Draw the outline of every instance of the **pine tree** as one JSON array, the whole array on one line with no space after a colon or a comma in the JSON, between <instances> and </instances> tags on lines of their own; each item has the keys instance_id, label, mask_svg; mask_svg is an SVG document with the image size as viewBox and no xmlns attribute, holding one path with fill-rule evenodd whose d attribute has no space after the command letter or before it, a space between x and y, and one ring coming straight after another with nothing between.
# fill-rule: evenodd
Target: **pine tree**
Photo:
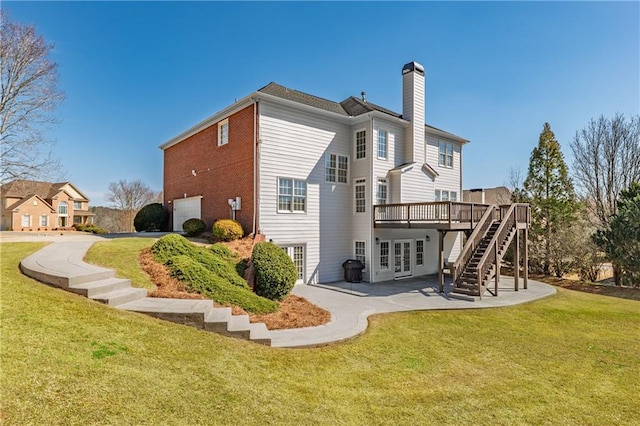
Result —
<instances>
[{"instance_id":1,"label":"pine tree","mask_svg":"<svg viewBox=\"0 0 640 426\"><path fill-rule=\"evenodd\" d=\"M552 267L557 275L561 276L568 253L561 243L561 236L567 232L574 221L574 216L577 206L573 184L568 175L568 169L558 142L548 123L545 123L539 138L538 146L533 150L530 159L527 178L524 183L524 194L527 201L531 204L532 210L531 238L532 242L532 266L538 266L545 275L551 275Z\"/></svg>"}]
</instances>

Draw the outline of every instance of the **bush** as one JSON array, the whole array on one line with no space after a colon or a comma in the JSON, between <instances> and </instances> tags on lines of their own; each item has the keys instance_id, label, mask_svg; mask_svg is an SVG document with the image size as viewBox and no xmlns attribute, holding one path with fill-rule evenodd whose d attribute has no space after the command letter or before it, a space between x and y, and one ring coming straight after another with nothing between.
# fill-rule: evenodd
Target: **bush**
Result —
<instances>
[{"instance_id":1,"label":"bush","mask_svg":"<svg viewBox=\"0 0 640 426\"><path fill-rule=\"evenodd\" d=\"M71 226L77 231L85 231L86 225L84 224L79 223L75 223Z\"/></svg>"},{"instance_id":2,"label":"bush","mask_svg":"<svg viewBox=\"0 0 640 426\"><path fill-rule=\"evenodd\" d=\"M235 259L236 257L231 251L228 247L220 243L214 243L209 249L211 252L218 256L222 258L229 259Z\"/></svg>"},{"instance_id":3,"label":"bush","mask_svg":"<svg viewBox=\"0 0 640 426\"><path fill-rule=\"evenodd\" d=\"M101 228L94 224L84 224L76 223L78 224L73 224L72 227L77 231L85 232L89 233L98 234L104 234L108 233L105 229Z\"/></svg>"},{"instance_id":4,"label":"bush","mask_svg":"<svg viewBox=\"0 0 640 426\"><path fill-rule=\"evenodd\" d=\"M213 226L213 235L214 241L231 241L236 240L242 237L244 233L243 229L239 222L229 219L220 219L215 222Z\"/></svg>"},{"instance_id":5,"label":"bush","mask_svg":"<svg viewBox=\"0 0 640 426\"><path fill-rule=\"evenodd\" d=\"M254 246L252 258L256 274L256 279L255 290L258 295L274 300L281 300L289 294L293 287L297 278L297 271L293 262L283 249L272 243L260 242Z\"/></svg>"},{"instance_id":6,"label":"bush","mask_svg":"<svg viewBox=\"0 0 640 426\"><path fill-rule=\"evenodd\" d=\"M196 218L191 218L187 220L182 224L183 231L186 233L186 236L191 237L198 236L206 230L206 226L205 222L200 219Z\"/></svg>"},{"instance_id":7,"label":"bush","mask_svg":"<svg viewBox=\"0 0 640 426\"><path fill-rule=\"evenodd\" d=\"M134 219L134 226L137 232L162 230L166 229L169 215L161 203L153 203L145 206L137 213Z\"/></svg>"},{"instance_id":8,"label":"bush","mask_svg":"<svg viewBox=\"0 0 640 426\"><path fill-rule=\"evenodd\" d=\"M187 256L200 264L208 270L237 287L249 288L247 282L241 277L237 273L234 259L221 257L209 249L197 246L188 241L185 237L177 234L169 234L160 238L157 242L152 245L151 250L156 261L166 264L175 257L181 255Z\"/></svg>"},{"instance_id":9,"label":"bush","mask_svg":"<svg viewBox=\"0 0 640 426\"><path fill-rule=\"evenodd\" d=\"M263 314L275 312L279 306L276 302L256 295L251 290L234 286L210 271L201 264L193 259L185 255L179 255L174 257L169 261L168 266L173 276L184 282L187 288L191 291L197 292L204 295L218 303L226 305L232 305L239 306L249 312L259 314Z\"/></svg>"}]
</instances>

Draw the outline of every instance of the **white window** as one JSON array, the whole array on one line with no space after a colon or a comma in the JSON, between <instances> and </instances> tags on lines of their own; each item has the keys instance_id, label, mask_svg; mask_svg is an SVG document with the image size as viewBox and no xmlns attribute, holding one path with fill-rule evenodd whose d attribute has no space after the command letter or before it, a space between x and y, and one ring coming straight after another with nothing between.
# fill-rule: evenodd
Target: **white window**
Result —
<instances>
[{"instance_id":1,"label":"white window","mask_svg":"<svg viewBox=\"0 0 640 426\"><path fill-rule=\"evenodd\" d=\"M387 204L388 196L388 191L387 180L383 178L378 178L377 181L377 188L376 192L377 204L380 205Z\"/></svg>"},{"instance_id":2,"label":"white window","mask_svg":"<svg viewBox=\"0 0 640 426\"><path fill-rule=\"evenodd\" d=\"M48 226L48 216L46 215L41 215L40 218L40 226L44 227Z\"/></svg>"},{"instance_id":3,"label":"white window","mask_svg":"<svg viewBox=\"0 0 640 426\"><path fill-rule=\"evenodd\" d=\"M380 244L380 269L383 270L388 270L389 268L389 241L381 241Z\"/></svg>"},{"instance_id":4,"label":"white window","mask_svg":"<svg viewBox=\"0 0 640 426\"><path fill-rule=\"evenodd\" d=\"M68 214L68 206L67 202L63 201L59 203L58 211L59 215L67 216L66 215Z\"/></svg>"},{"instance_id":5,"label":"white window","mask_svg":"<svg viewBox=\"0 0 640 426\"><path fill-rule=\"evenodd\" d=\"M439 165L445 167L453 167L453 144L448 142L440 141L439 144Z\"/></svg>"},{"instance_id":6,"label":"white window","mask_svg":"<svg viewBox=\"0 0 640 426\"><path fill-rule=\"evenodd\" d=\"M74 201L73 204L73 208L76 210L81 210L82 208L82 202L78 201Z\"/></svg>"},{"instance_id":7,"label":"white window","mask_svg":"<svg viewBox=\"0 0 640 426\"><path fill-rule=\"evenodd\" d=\"M325 158L325 180L328 182L344 183L344 184L348 183L348 166L349 160L348 156L341 155L329 153Z\"/></svg>"},{"instance_id":8,"label":"white window","mask_svg":"<svg viewBox=\"0 0 640 426\"><path fill-rule=\"evenodd\" d=\"M218 146L220 146L224 145L228 143L229 131L229 126L228 119L226 119L218 123Z\"/></svg>"},{"instance_id":9,"label":"white window","mask_svg":"<svg viewBox=\"0 0 640 426\"><path fill-rule=\"evenodd\" d=\"M287 178L278 178L278 212L306 212L306 181L302 180Z\"/></svg>"},{"instance_id":10,"label":"white window","mask_svg":"<svg viewBox=\"0 0 640 426\"><path fill-rule=\"evenodd\" d=\"M355 145L356 149L356 159L362 159L366 157L366 130L357 131L355 137L356 141Z\"/></svg>"},{"instance_id":11,"label":"white window","mask_svg":"<svg viewBox=\"0 0 640 426\"><path fill-rule=\"evenodd\" d=\"M417 240L416 241L416 265L419 266L423 266L424 264L424 240L419 239Z\"/></svg>"},{"instance_id":12,"label":"white window","mask_svg":"<svg viewBox=\"0 0 640 426\"><path fill-rule=\"evenodd\" d=\"M356 259L362 262L366 269L366 255L365 242L363 241L355 241L355 259Z\"/></svg>"},{"instance_id":13,"label":"white window","mask_svg":"<svg viewBox=\"0 0 640 426\"><path fill-rule=\"evenodd\" d=\"M457 192L455 191L439 190L435 190L435 201L449 201L456 202L457 200Z\"/></svg>"},{"instance_id":14,"label":"white window","mask_svg":"<svg viewBox=\"0 0 640 426\"><path fill-rule=\"evenodd\" d=\"M387 159L388 145L388 135L387 131L382 129L378 129L378 155L377 155L379 159Z\"/></svg>"},{"instance_id":15,"label":"white window","mask_svg":"<svg viewBox=\"0 0 640 426\"><path fill-rule=\"evenodd\" d=\"M25 227L29 227L31 223L31 218L29 214L24 214L22 217L22 226Z\"/></svg>"},{"instance_id":16,"label":"white window","mask_svg":"<svg viewBox=\"0 0 640 426\"><path fill-rule=\"evenodd\" d=\"M355 210L356 213L364 213L366 210L366 179L356 179L354 186Z\"/></svg>"}]
</instances>

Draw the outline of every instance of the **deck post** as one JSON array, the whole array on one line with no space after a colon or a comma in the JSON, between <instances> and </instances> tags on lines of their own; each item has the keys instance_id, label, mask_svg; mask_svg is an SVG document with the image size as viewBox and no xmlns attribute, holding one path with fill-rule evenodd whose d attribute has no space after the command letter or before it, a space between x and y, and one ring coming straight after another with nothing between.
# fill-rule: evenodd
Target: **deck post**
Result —
<instances>
[{"instance_id":1,"label":"deck post","mask_svg":"<svg viewBox=\"0 0 640 426\"><path fill-rule=\"evenodd\" d=\"M519 292L519 282L520 260L520 231L517 227L516 223L515 245L514 262L514 290Z\"/></svg>"},{"instance_id":2,"label":"deck post","mask_svg":"<svg viewBox=\"0 0 640 426\"><path fill-rule=\"evenodd\" d=\"M495 258L496 271L495 276L495 285L494 283L495 289L494 287L495 296L498 296L498 291L500 272L500 260L498 254L498 245L497 240L494 244Z\"/></svg>"},{"instance_id":3,"label":"deck post","mask_svg":"<svg viewBox=\"0 0 640 426\"><path fill-rule=\"evenodd\" d=\"M527 223L527 227L524 228L524 240L523 259L523 285L524 289L528 289L528 225Z\"/></svg>"},{"instance_id":4,"label":"deck post","mask_svg":"<svg viewBox=\"0 0 640 426\"><path fill-rule=\"evenodd\" d=\"M444 276L443 272L444 266L444 232L439 230L439 239L438 262L438 266L439 264L438 272L439 292L442 293L444 292Z\"/></svg>"}]
</instances>

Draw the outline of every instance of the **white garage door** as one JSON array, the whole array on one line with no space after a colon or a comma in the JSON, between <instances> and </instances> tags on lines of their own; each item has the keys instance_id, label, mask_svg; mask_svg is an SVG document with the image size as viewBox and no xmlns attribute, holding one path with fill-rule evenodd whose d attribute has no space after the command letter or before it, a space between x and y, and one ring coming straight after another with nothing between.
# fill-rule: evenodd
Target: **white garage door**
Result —
<instances>
[{"instance_id":1,"label":"white garage door","mask_svg":"<svg viewBox=\"0 0 640 426\"><path fill-rule=\"evenodd\" d=\"M173 231L178 232L183 232L182 225L186 220L193 218L201 218L201 196L178 199L173 200Z\"/></svg>"}]
</instances>

